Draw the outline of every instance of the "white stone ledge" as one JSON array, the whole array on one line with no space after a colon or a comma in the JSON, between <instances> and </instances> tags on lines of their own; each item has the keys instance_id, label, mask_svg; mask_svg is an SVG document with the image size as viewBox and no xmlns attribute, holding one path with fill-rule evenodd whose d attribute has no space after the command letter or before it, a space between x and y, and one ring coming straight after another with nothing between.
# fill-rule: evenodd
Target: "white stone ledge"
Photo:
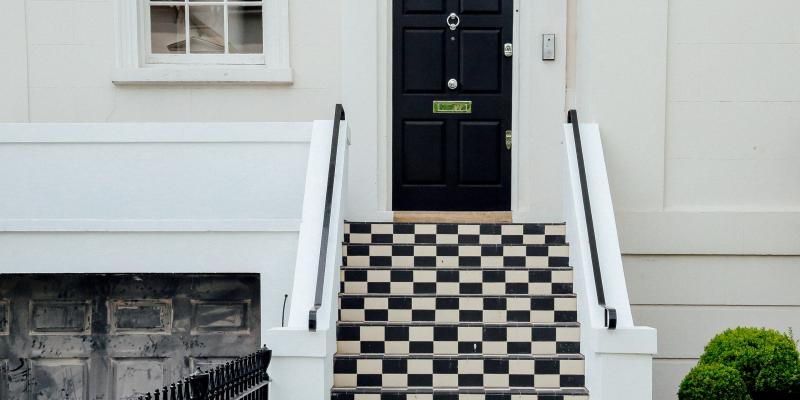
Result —
<instances>
[{"instance_id":1,"label":"white stone ledge","mask_svg":"<svg viewBox=\"0 0 800 400\"><path fill-rule=\"evenodd\" d=\"M117 85L156 84L179 84L188 83L211 84L254 84L277 85L290 85L293 81L293 71L289 68L272 68L239 66L233 67L159 67L117 68L112 71L112 82Z\"/></svg>"},{"instance_id":2,"label":"white stone ledge","mask_svg":"<svg viewBox=\"0 0 800 400\"><path fill-rule=\"evenodd\" d=\"M265 342L273 352L273 357L325 358L330 356L330 350L328 346L329 338L329 332L326 330L311 332L307 329L302 329L287 327L269 329L266 333L266 338Z\"/></svg>"},{"instance_id":3,"label":"white stone ledge","mask_svg":"<svg viewBox=\"0 0 800 400\"><path fill-rule=\"evenodd\" d=\"M312 124L299 122L275 122L203 123L17 123L8 123L0 124L0 143L42 144L55 143L310 143Z\"/></svg>"},{"instance_id":4,"label":"white stone ledge","mask_svg":"<svg viewBox=\"0 0 800 400\"><path fill-rule=\"evenodd\" d=\"M593 342L590 347L595 353L602 354L632 354L653 355L657 353L657 332L655 328L637 326L632 328L625 328L613 330L603 329L594 329L594 334L590 336Z\"/></svg>"},{"instance_id":5,"label":"white stone ledge","mask_svg":"<svg viewBox=\"0 0 800 400\"><path fill-rule=\"evenodd\" d=\"M187 220L165 219L0 219L0 232L266 232L299 232L300 219L193 219Z\"/></svg>"}]
</instances>

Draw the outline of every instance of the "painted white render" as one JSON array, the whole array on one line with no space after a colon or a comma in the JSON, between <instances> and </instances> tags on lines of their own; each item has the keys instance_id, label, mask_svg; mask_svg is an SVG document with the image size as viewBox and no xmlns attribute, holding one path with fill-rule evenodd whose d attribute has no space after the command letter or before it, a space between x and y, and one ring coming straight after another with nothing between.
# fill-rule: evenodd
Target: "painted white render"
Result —
<instances>
[{"instance_id":1,"label":"painted white render","mask_svg":"<svg viewBox=\"0 0 800 400\"><path fill-rule=\"evenodd\" d=\"M340 101L341 59L339 53L341 32L340 1L290 0L289 5L290 62L293 82L276 85L233 84L223 85L209 85L201 82L157 85L115 85L112 80L117 52L115 2L129 3L137 0L62 1L12 0L4 3L0 19L0 31L3 35L0 85L4 89L0 106L0 122L87 122L232 121L306 121L331 118L332 105Z\"/></svg>"},{"instance_id":2,"label":"painted white render","mask_svg":"<svg viewBox=\"0 0 800 400\"><path fill-rule=\"evenodd\" d=\"M513 207L515 221L562 221L562 126L567 108L578 108L582 122L599 123L634 323L658 328L658 348L653 371L654 400L674 399L678 382L694 363L707 339L729 326L758 325L800 332L800 297L792 284L800 278L800 82L795 68L800 62L800 3L794 0L604 0L518 0L515 40ZM333 103L344 102L351 131L348 219L390 220L391 15L387 0L289 0L291 83L268 85L182 83L117 86L112 81L116 53L114 0L7 0L0 15L0 122L181 122L306 121L331 118ZM150 215L103 206L87 208L68 192L61 193L64 208L56 209L25 200L51 194L8 181L3 187L18 188L0 204L0 255L14 270L145 271L167 268L196 272L225 268L240 272L294 266L302 193L280 214L272 215L252 198L228 198L219 212L208 213L208 204L183 200L148 203ZM37 139L37 134L0 143L0 167L13 171L33 159L49 163L33 177L43 183L71 162L104 161L100 148L112 147L128 157L113 160L119 170L132 161L129 146L150 146L164 155L167 147L188 150L183 175L168 175L173 181L147 182L155 192L203 169L237 179L225 183L227 191L266 189L252 174L241 180L241 166L254 173L255 164L284 157L298 175L306 160L283 151L271 158L260 143L194 143L178 134L162 132L146 140L134 131L128 143L96 131L91 142L77 130L66 138ZM288 277L262 289L270 327L278 324L280 303L293 281ZM540 61L540 34L557 34L555 62ZM247 154L251 162L216 158L204 148ZM73 184L109 184L88 171ZM58 262L36 250L43 247L62 254ZM185 243L179 249L164 243ZM198 174L199 183L212 176Z\"/></svg>"},{"instance_id":3,"label":"painted white render","mask_svg":"<svg viewBox=\"0 0 800 400\"><path fill-rule=\"evenodd\" d=\"M792 66L797 64L800 33L796 20L800 5L791 1L705 1L677 0L639 1L616 0L601 2L571 2L571 27L574 31L575 67L568 82L583 120L600 123L634 319L638 323L659 329L659 352L654 362L654 400L676 399L677 386L712 336L728 327L751 325L798 331L800 296L784 284L796 280L800 252L799 179L800 159L794 150L800 146L799 125L796 111L800 82Z\"/></svg>"},{"instance_id":4,"label":"painted white render","mask_svg":"<svg viewBox=\"0 0 800 400\"><path fill-rule=\"evenodd\" d=\"M262 331L280 325L284 294L291 294L312 128L312 123L210 123L77 124L0 124L0 181L4 195L0 207L0 252L3 273L262 273Z\"/></svg>"}]
</instances>

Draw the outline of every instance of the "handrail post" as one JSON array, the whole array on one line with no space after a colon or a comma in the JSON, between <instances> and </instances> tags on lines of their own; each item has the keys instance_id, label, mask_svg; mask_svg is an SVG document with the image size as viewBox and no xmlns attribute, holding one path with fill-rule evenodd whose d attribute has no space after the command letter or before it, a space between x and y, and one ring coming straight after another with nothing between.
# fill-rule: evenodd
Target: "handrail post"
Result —
<instances>
[{"instance_id":1,"label":"handrail post","mask_svg":"<svg viewBox=\"0 0 800 400\"><path fill-rule=\"evenodd\" d=\"M330 220L336 172L336 168L341 121L345 120L345 113L342 104L337 104L335 110L328 171L326 195L325 199L322 232L320 243L320 247L317 276L314 307L309 311L309 331L313 332L317 330L317 315L322 303L329 237L331 221Z\"/></svg>"},{"instance_id":2,"label":"handrail post","mask_svg":"<svg viewBox=\"0 0 800 400\"><path fill-rule=\"evenodd\" d=\"M608 306L606 302L598 251L591 206L591 202L588 187L579 122L576 110L569 110L568 115L567 122L572 125L581 188L585 219L587 228L591 259L598 304L604 308L604 324L608 329L613 330L617 328L617 314L616 309Z\"/></svg>"}]
</instances>

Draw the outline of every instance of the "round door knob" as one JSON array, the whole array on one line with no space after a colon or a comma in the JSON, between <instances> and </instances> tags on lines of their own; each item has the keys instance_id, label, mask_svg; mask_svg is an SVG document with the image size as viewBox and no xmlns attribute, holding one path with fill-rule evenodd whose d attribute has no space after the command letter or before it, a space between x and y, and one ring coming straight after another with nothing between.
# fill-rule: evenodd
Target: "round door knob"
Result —
<instances>
[{"instance_id":1,"label":"round door knob","mask_svg":"<svg viewBox=\"0 0 800 400\"><path fill-rule=\"evenodd\" d=\"M457 80L453 78L454 79L450 79L447 84L448 88L452 90L456 89L458 86L458 82Z\"/></svg>"}]
</instances>

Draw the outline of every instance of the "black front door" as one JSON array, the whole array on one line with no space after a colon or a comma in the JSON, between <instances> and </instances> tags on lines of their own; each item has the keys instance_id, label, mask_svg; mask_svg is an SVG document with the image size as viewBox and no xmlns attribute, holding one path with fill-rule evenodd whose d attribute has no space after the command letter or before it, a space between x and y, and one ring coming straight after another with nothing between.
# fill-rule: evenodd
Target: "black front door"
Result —
<instances>
[{"instance_id":1,"label":"black front door","mask_svg":"<svg viewBox=\"0 0 800 400\"><path fill-rule=\"evenodd\" d=\"M512 60L503 47L513 41L513 0L394 0L393 67L393 210L474 211L510 211L511 153L506 144L506 131L511 129Z\"/></svg>"}]
</instances>

